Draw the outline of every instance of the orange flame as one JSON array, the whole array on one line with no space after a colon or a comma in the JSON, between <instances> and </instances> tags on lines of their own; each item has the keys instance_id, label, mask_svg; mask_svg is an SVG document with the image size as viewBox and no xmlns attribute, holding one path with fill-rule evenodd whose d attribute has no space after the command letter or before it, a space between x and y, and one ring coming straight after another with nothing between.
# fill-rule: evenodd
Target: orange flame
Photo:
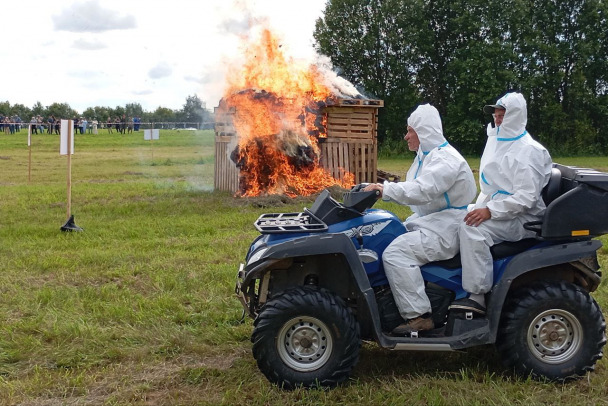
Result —
<instances>
[{"instance_id":1,"label":"orange flame","mask_svg":"<svg viewBox=\"0 0 608 406\"><path fill-rule=\"evenodd\" d=\"M335 184L347 188L353 185L354 175L345 172L341 180L333 178L319 163L320 152L316 137L324 135L322 107L333 98L329 88L323 84L323 78L316 66L303 66L283 55L279 41L269 30L264 29L260 43L249 46L246 52L246 61L241 72L229 78L228 89L220 106L234 111L233 124L238 137L238 147L237 156L232 158L240 169L240 193L244 196L256 196L262 194L309 195Z\"/></svg>"}]
</instances>

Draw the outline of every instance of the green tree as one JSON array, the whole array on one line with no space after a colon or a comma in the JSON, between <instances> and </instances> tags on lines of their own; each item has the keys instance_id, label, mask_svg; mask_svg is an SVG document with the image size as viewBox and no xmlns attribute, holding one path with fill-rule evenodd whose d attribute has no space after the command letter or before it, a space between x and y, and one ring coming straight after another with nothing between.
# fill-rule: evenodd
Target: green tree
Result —
<instances>
[{"instance_id":1,"label":"green tree","mask_svg":"<svg viewBox=\"0 0 608 406\"><path fill-rule=\"evenodd\" d=\"M125 110L127 117L140 117L142 116L144 112L142 107L141 104L137 103L130 103L125 106Z\"/></svg>"},{"instance_id":2,"label":"green tree","mask_svg":"<svg viewBox=\"0 0 608 406\"><path fill-rule=\"evenodd\" d=\"M175 112L171 109L159 106L152 114L149 120L156 123L169 123L175 121Z\"/></svg>"},{"instance_id":3,"label":"green tree","mask_svg":"<svg viewBox=\"0 0 608 406\"><path fill-rule=\"evenodd\" d=\"M560 153L601 152L608 150L608 35L607 6L603 0L506 0L500 3L477 0L328 0L323 18L317 21L314 34L317 50L328 56L343 76L356 85L385 100L386 109L381 109L379 141L396 142L401 138L405 118L417 103L430 102L440 110L444 124L444 131L450 140L466 154L479 154L485 141L485 124L491 119L482 113L481 106L494 101L508 90L519 90L529 99L528 129L552 150Z\"/></svg>"},{"instance_id":4,"label":"green tree","mask_svg":"<svg viewBox=\"0 0 608 406\"><path fill-rule=\"evenodd\" d=\"M411 21L415 21L422 11L421 1L395 0L334 0L327 3L324 16L316 21L314 35L317 51L328 56L341 75L350 81L366 95L372 98L382 98L385 102L385 107L379 111L379 140L400 138L404 135L406 114L416 103L418 99L412 73L415 69L413 57L414 50L411 46L412 42L403 39L416 35L416 29L411 25Z\"/></svg>"},{"instance_id":5,"label":"green tree","mask_svg":"<svg viewBox=\"0 0 608 406\"><path fill-rule=\"evenodd\" d=\"M183 106L182 110L176 113L177 120L189 123L197 123L193 125L195 125L199 128L201 128L202 124L205 120L206 116L206 106L197 95L187 96L186 102Z\"/></svg>"},{"instance_id":6,"label":"green tree","mask_svg":"<svg viewBox=\"0 0 608 406\"><path fill-rule=\"evenodd\" d=\"M0 114L4 116L9 115L11 111L11 106L9 101L4 101L6 102L0 102Z\"/></svg>"},{"instance_id":7,"label":"green tree","mask_svg":"<svg viewBox=\"0 0 608 406\"><path fill-rule=\"evenodd\" d=\"M44 106L42 105L40 101L37 101L32 108L32 114L36 116L40 115L41 116L45 116L46 110Z\"/></svg>"},{"instance_id":8,"label":"green tree","mask_svg":"<svg viewBox=\"0 0 608 406\"><path fill-rule=\"evenodd\" d=\"M16 115L20 117L22 121L29 121L31 118L32 114L31 109L22 104L16 104L11 107L11 113L12 115Z\"/></svg>"},{"instance_id":9,"label":"green tree","mask_svg":"<svg viewBox=\"0 0 608 406\"><path fill-rule=\"evenodd\" d=\"M77 111L73 109L66 103L53 103L45 109L45 116L53 115L57 119L73 119L79 115Z\"/></svg>"}]
</instances>

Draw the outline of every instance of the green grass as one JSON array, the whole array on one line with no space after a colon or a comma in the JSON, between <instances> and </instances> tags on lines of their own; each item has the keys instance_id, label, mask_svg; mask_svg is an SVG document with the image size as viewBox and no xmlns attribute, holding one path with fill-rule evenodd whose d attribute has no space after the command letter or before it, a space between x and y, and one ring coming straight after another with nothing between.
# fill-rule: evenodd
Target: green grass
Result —
<instances>
[{"instance_id":1,"label":"green grass","mask_svg":"<svg viewBox=\"0 0 608 406\"><path fill-rule=\"evenodd\" d=\"M160 141L144 141L142 132L131 135L77 135L72 163L72 212L83 233L60 233L59 228L66 220L66 157L59 156L59 136L33 135L31 177L28 183L28 150L24 133L7 136L0 133L0 404L160 404L232 404L253 405L284 404L444 404L448 405L525 404L608 404L608 362L603 359L587 378L563 386L519 379L504 370L491 346L460 353L423 353L391 352L366 343L350 382L331 391L313 390L282 391L269 384L258 370L251 355L251 319L240 324L241 308L233 294L235 272L256 232L251 224L262 212L299 210L308 203L297 199L281 206L261 208L256 199L240 199L213 190L213 133L208 131L162 131ZM379 168L402 175L413 159L409 157L379 161ZM563 158L559 162L608 170L607 158ZM594 295L605 310L608 306L605 281ZM377 204L405 217L409 211L383 202ZM603 247L600 260L605 267L608 252ZM474 168L479 160L470 160Z\"/></svg>"}]
</instances>

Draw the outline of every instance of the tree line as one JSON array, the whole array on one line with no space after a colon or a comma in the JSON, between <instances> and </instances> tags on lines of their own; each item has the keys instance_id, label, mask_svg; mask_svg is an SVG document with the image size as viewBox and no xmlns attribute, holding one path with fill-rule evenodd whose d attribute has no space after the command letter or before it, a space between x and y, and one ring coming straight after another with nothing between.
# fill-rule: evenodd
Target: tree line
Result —
<instances>
[{"instance_id":1,"label":"tree line","mask_svg":"<svg viewBox=\"0 0 608 406\"><path fill-rule=\"evenodd\" d=\"M48 106L43 106L39 101L30 108L20 104L12 104L8 101L0 102L0 115L12 117L17 115L25 122L29 122L31 117L39 116L44 117L70 118L84 117L91 119L96 119L100 122L106 122L108 118L126 117L139 117L142 122L176 122L199 123L199 129L213 128L213 119L212 114L198 96L194 95L186 97L186 101L181 109L177 110L161 107L151 112L145 111L139 103L130 103L123 106L109 107L101 106L89 107L81 113L72 108L66 103L53 103Z\"/></svg>"},{"instance_id":2,"label":"tree line","mask_svg":"<svg viewBox=\"0 0 608 406\"><path fill-rule=\"evenodd\" d=\"M386 100L379 114L379 141L385 151L406 149L402 140L408 115L420 103L428 102L437 107L442 116L445 134L452 144L468 155L479 155L485 143L485 126L492 118L481 113L483 105L492 104L508 90L517 90L524 94L528 103L528 131L555 155L604 154L608 152L608 6L604 0L506 0L498 2L483 0L328 0L322 17L316 21L314 36L317 51L328 56L341 74L369 96Z\"/></svg>"}]
</instances>

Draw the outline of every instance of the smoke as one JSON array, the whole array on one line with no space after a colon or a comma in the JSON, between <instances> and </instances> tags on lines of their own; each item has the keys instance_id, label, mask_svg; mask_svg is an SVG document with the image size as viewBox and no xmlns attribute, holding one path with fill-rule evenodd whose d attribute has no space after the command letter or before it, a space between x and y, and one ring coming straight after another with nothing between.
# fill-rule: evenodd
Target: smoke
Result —
<instances>
[{"instance_id":1,"label":"smoke","mask_svg":"<svg viewBox=\"0 0 608 406\"><path fill-rule=\"evenodd\" d=\"M324 55L317 54L315 64L321 73L326 86L331 89L333 94L340 97L355 98L359 98L364 97L356 88L354 85L344 78L338 75L332 64L330 58Z\"/></svg>"}]
</instances>

